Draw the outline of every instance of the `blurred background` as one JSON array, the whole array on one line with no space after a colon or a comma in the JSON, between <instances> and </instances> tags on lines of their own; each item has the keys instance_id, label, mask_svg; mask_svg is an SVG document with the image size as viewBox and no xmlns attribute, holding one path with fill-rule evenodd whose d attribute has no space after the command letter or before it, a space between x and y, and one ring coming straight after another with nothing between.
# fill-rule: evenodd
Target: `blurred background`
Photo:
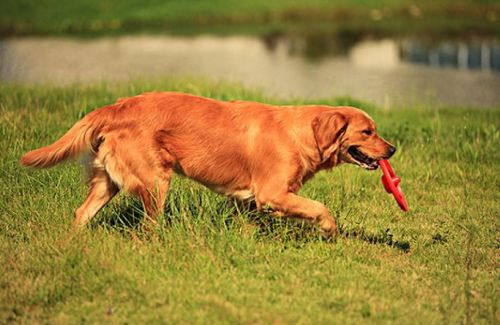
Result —
<instances>
[{"instance_id":1,"label":"blurred background","mask_svg":"<svg viewBox=\"0 0 500 325\"><path fill-rule=\"evenodd\" d=\"M500 107L500 0L428 0L416 1L394 0L307 0L186 0L182 1L102 0L2 0L0 6L0 81L4 83L29 84L38 83L62 85L76 83L125 82L137 79L191 78L234 82L276 98L314 99L347 96L386 106L423 104L441 106Z\"/></svg>"}]
</instances>

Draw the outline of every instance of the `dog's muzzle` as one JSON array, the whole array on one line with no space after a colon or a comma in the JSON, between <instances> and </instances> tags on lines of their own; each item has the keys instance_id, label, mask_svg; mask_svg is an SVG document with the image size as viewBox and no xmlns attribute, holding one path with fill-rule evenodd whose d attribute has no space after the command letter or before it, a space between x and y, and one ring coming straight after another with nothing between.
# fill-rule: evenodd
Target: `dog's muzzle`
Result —
<instances>
[{"instance_id":1,"label":"dog's muzzle","mask_svg":"<svg viewBox=\"0 0 500 325\"><path fill-rule=\"evenodd\" d=\"M352 159L360 166L366 169L370 170L374 170L378 168L379 164L378 165L378 160L372 158L366 155L358 149L358 146L353 146L349 147L348 152Z\"/></svg>"}]
</instances>

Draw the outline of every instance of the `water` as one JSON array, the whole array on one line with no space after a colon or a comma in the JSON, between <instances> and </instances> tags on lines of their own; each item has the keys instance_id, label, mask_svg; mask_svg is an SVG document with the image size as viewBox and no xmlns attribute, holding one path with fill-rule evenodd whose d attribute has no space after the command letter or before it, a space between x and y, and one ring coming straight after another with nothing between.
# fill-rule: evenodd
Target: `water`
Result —
<instances>
[{"instance_id":1,"label":"water","mask_svg":"<svg viewBox=\"0 0 500 325\"><path fill-rule=\"evenodd\" d=\"M485 107L500 106L500 44L497 40L483 41L424 41L416 39L368 38L341 40L337 39L272 35L267 37L241 36L209 36L181 37L160 35L156 36L139 36L107 37L91 39L55 38L13 38L0 41L0 80L25 84L39 83L64 84L75 82L93 82L102 80L125 81L137 78L196 77L239 82L248 87L261 89L267 95L285 98L296 97L312 99L339 96L349 96L388 106L417 103L426 103L430 105L451 105Z\"/></svg>"}]
</instances>

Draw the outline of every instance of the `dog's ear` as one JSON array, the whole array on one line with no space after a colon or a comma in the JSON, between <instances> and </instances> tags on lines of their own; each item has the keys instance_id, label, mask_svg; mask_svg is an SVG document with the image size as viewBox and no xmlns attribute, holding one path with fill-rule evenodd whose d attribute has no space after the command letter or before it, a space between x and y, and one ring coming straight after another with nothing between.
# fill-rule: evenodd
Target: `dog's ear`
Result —
<instances>
[{"instance_id":1,"label":"dog's ear","mask_svg":"<svg viewBox=\"0 0 500 325\"><path fill-rule=\"evenodd\" d=\"M323 112L314 119L312 123L313 134L321 156L321 160L327 159L338 147L339 141L344 134L348 125L347 120L340 112Z\"/></svg>"}]
</instances>

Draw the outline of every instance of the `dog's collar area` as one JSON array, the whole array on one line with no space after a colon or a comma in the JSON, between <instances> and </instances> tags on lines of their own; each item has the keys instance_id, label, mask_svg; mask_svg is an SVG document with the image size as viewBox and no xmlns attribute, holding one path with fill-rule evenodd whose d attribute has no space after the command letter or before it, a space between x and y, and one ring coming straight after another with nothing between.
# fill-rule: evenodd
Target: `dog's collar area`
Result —
<instances>
[{"instance_id":1,"label":"dog's collar area","mask_svg":"<svg viewBox=\"0 0 500 325\"><path fill-rule=\"evenodd\" d=\"M374 170L378 168L378 161L374 159L373 159L366 155L358 149L358 146L351 146L348 148L348 152L352 159L360 166L366 169L370 170Z\"/></svg>"}]
</instances>

